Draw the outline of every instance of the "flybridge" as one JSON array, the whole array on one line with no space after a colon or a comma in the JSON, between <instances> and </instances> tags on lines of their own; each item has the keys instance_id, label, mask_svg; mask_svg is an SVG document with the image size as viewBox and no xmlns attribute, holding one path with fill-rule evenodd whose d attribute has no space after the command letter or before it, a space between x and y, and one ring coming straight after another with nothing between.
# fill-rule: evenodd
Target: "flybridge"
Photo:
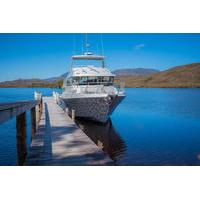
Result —
<instances>
[{"instance_id":1,"label":"flybridge","mask_svg":"<svg viewBox=\"0 0 200 200\"><path fill-rule=\"evenodd\" d=\"M86 53L85 53L82 55L78 55L72 56L72 60L104 60L105 57L104 56L96 55L91 54L93 53L88 52Z\"/></svg>"}]
</instances>

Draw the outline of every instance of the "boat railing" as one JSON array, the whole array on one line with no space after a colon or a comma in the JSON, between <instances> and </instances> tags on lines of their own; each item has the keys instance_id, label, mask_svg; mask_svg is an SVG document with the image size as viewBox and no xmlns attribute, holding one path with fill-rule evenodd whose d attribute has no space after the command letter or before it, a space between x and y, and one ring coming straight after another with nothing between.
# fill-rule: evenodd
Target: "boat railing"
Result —
<instances>
[{"instance_id":1,"label":"boat railing","mask_svg":"<svg viewBox=\"0 0 200 200\"><path fill-rule=\"evenodd\" d=\"M80 83L76 82L71 83L73 84L65 82L64 85L69 86L73 86L73 85L78 86L82 86L86 85L84 86L91 85L98 85L111 86L115 83L111 82L84 82Z\"/></svg>"},{"instance_id":2,"label":"boat railing","mask_svg":"<svg viewBox=\"0 0 200 200\"><path fill-rule=\"evenodd\" d=\"M125 82L120 82L118 83L114 83L115 88L117 88L119 94L120 93L125 93L125 89L124 91L125 86Z\"/></svg>"},{"instance_id":3,"label":"boat railing","mask_svg":"<svg viewBox=\"0 0 200 200\"><path fill-rule=\"evenodd\" d=\"M124 92L124 88L125 84L122 82L118 83L114 83L110 84L103 85L105 84L84 84L86 85L75 84L71 85L70 90L71 92L76 93L80 93L87 94L91 93L100 94L105 93L105 94L109 93L118 94L123 94ZM80 86L84 86L85 87L80 87ZM113 85L115 87L112 87ZM111 87L109 87L110 85Z\"/></svg>"}]
</instances>

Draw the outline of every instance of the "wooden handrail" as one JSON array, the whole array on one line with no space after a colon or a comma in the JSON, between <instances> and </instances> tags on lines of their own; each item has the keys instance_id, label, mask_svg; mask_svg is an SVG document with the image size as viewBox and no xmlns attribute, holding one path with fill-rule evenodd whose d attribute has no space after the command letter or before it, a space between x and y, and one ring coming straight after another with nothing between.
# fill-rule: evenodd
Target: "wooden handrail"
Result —
<instances>
[{"instance_id":1,"label":"wooden handrail","mask_svg":"<svg viewBox=\"0 0 200 200\"><path fill-rule=\"evenodd\" d=\"M25 161L27 153L26 134L27 125L26 122L26 111L30 110L31 112L31 139L33 138L36 132L37 126L40 120L42 113L42 107L43 109L42 103L42 99L41 94L37 93L36 94L40 95L40 98L36 100L28 101L24 101L8 103L0 103L0 124L1 124L9 120L14 117L16 117L16 128L17 148L17 164L19 165L23 165Z\"/></svg>"},{"instance_id":2,"label":"wooden handrail","mask_svg":"<svg viewBox=\"0 0 200 200\"><path fill-rule=\"evenodd\" d=\"M13 108L19 107L23 105L32 104L33 104L38 101L34 100L30 100L32 101L24 101L16 102L4 103L0 103L0 111Z\"/></svg>"},{"instance_id":3,"label":"wooden handrail","mask_svg":"<svg viewBox=\"0 0 200 200\"><path fill-rule=\"evenodd\" d=\"M33 101L20 102L6 103L1 103L0 106L0 124L4 123L5 122L14 117L15 117L24 112L27 110L29 110L37 105L41 104L40 103L40 101L36 101L37 100Z\"/></svg>"}]
</instances>

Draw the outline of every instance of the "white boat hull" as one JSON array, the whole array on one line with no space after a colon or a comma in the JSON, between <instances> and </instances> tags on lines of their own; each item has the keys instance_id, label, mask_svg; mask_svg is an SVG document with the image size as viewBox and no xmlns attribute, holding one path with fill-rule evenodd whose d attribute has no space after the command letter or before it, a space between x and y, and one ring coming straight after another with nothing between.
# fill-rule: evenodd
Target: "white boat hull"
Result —
<instances>
[{"instance_id":1,"label":"white boat hull","mask_svg":"<svg viewBox=\"0 0 200 200\"><path fill-rule=\"evenodd\" d=\"M108 96L96 97L98 96L90 97L83 97L77 98L79 97L74 98L70 98L62 97L61 98L64 102L66 106L67 108L68 106L69 111L73 109L75 110L75 116L77 117L81 117L86 118L90 120L96 121L104 123L107 122L107 121L112 113L120 102L124 99L125 95L116 95L114 96L110 95L106 95Z\"/></svg>"}]
</instances>

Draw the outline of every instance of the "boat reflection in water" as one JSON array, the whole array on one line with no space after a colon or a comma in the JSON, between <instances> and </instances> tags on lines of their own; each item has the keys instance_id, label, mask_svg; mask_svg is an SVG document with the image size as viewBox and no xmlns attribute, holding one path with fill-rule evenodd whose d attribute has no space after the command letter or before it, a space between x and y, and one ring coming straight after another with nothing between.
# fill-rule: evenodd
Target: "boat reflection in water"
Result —
<instances>
[{"instance_id":1,"label":"boat reflection in water","mask_svg":"<svg viewBox=\"0 0 200 200\"><path fill-rule=\"evenodd\" d=\"M118 133L117 133L112 124L112 122L110 118L109 119L106 123L103 124L101 123L91 121L78 118L76 121L77 124L92 141L101 148L102 148L103 151L108 154L111 159L117 164L117 161L121 158L123 157L125 150L126 152L126 147L125 143Z\"/></svg>"}]
</instances>

